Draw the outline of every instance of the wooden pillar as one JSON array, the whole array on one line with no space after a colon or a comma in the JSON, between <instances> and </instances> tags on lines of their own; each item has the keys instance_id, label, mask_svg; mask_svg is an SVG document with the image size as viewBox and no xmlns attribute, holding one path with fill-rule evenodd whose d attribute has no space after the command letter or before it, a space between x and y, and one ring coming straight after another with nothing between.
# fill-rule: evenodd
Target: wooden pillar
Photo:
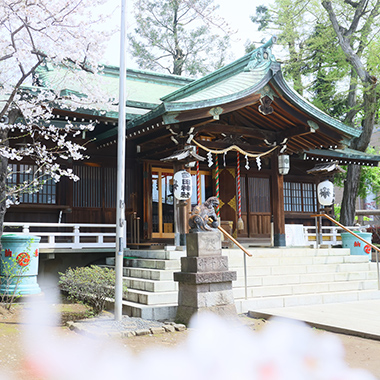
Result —
<instances>
[{"instance_id":1,"label":"wooden pillar","mask_svg":"<svg viewBox=\"0 0 380 380\"><path fill-rule=\"evenodd\" d=\"M153 230L152 223L152 168L150 163L144 162L143 167L143 226L143 233L144 239L150 240L152 237L152 228Z\"/></svg>"},{"instance_id":2,"label":"wooden pillar","mask_svg":"<svg viewBox=\"0 0 380 380\"><path fill-rule=\"evenodd\" d=\"M273 219L274 227L274 247L282 247L286 246L285 223L284 201L283 182L283 176L279 174L278 167L278 154L276 151L272 156L272 176L271 174L272 200Z\"/></svg>"}]
</instances>

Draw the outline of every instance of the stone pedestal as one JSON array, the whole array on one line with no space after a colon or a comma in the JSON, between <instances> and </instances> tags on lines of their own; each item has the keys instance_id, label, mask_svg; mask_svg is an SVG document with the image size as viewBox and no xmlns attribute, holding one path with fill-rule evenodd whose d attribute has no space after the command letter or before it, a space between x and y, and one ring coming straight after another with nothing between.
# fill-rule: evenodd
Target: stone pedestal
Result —
<instances>
[{"instance_id":1,"label":"stone pedestal","mask_svg":"<svg viewBox=\"0 0 380 380\"><path fill-rule=\"evenodd\" d=\"M174 273L174 280L179 282L178 308L176 317L176 321L183 323L188 324L193 314L203 311L208 311L213 312L222 316L232 316L237 314L232 290L232 281L236 280L236 272L228 270L228 257L222 256L221 239L221 234L218 230L214 232L198 232L186 234L187 257L181 258L181 272Z\"/></svg>"}]
</instances>

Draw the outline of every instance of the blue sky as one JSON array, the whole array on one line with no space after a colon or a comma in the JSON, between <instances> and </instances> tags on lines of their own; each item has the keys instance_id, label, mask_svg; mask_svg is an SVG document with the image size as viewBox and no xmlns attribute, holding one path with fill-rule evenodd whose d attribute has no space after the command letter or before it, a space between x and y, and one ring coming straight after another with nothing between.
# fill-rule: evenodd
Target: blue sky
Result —
<instances>
[{"instance_id":1,"label":"blue sky","mask_svg":"<svg viewBox=\"0 0 380 380\"><path fill-rule=\"evenodd\" d=\"M219 14L228 21L232 29L236 31L233 37L233 53L236 59L244 55L244 42L248 39L258 42L265 36L261 33L257 32L257 28L250 20L249 16L255 14L256 6L264 3L268 4L272 1L254 0L215 0L215 4L219 4ZM119 66L119 52L120 48L119 35L117 32L110 42L105 58L104 63ZM134 24L134 20L132 14L133 0L127 0L127 30L133 30ZM114 15L110 21L111 26L120 25L120 8ZM107 6L114 8L121 4L121 0L109 0ZM137 67L127 54L127 67Z\"/></svg>"}]
</instances>

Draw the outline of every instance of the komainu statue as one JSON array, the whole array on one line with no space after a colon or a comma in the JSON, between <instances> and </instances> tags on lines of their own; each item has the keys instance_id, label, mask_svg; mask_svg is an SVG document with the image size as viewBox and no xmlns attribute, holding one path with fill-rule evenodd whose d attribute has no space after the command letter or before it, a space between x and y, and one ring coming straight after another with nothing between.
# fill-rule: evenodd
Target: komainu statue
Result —
<instances>
[{"instance_id":1,"label":"komainu statue","mask_svg":"<svg viewBox=\"0 0 380 380\"><path fill-rule=\"evenodd\" d=\"M192 211L191 215L189 219L190 232L213 231L219 225L216 213L215 208L219 206L219 201L217 197L214 196L207 199L203 204L195 206Z\"/></svg>"}]
</instances>

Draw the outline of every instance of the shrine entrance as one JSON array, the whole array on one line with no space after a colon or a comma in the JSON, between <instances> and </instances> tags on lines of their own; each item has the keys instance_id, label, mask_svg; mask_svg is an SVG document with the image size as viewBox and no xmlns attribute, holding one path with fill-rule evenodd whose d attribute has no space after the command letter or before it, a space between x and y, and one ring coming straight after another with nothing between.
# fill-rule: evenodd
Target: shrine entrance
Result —
<instances>
[{"instance_id":1,"label":"shrine entrance","mask_svg":"<svg viewBox=\"0 0 380 380\"><path fill-rule=\"evenodd\" d=\"M174 238L174 212L173 177L173 169L153 167L152 170L152 220L152 238ZM200 192L199 196L202 204L208 197L212 196L212 182L211 173L207 171L199 171L200 187ZM193 190L191 200L191 207L195 206L198 202L197 193L194 189L197 189L196 182L196 171L191 171L192 179L192 186Z\"/></svg>"},{"instance_id":2,"label":"shrine entrance","mask_svg":"<svg viewBox=\"0 0 380 380\"><path fill-rule=\"evenodd\" d=\"M271 234L271 204L270 177L255 177L246 175L241 177L241 196L242 218L244 222L244 229L238 232L238 237L257 238L270 238Z\"/></svg>"}]
</instances>

